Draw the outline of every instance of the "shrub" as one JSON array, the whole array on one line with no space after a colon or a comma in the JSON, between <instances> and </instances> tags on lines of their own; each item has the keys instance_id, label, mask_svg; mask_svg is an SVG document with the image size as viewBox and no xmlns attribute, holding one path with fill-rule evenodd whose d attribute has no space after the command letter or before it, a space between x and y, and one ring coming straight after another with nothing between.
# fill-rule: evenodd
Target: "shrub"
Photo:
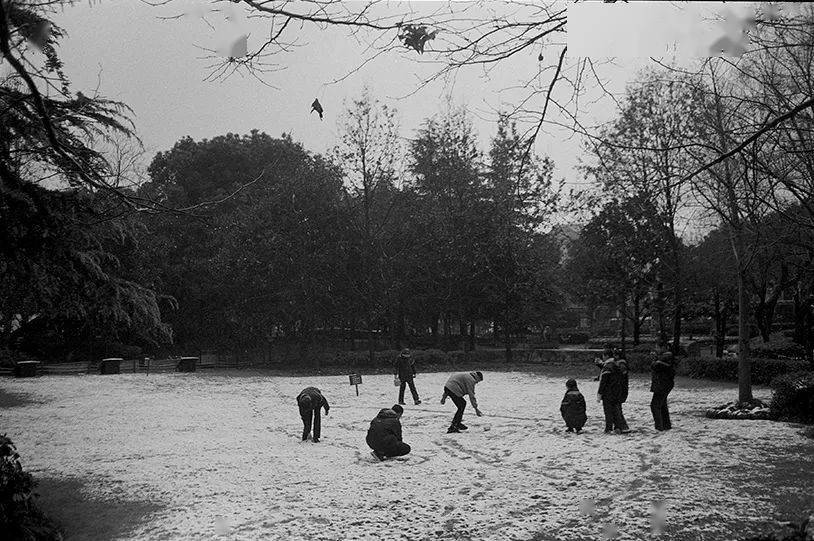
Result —
<instances>
[{"instance_id":1,"label":"shrub","mask_svg":"<svg viewBox=\"0 0 814 541\"><path fill-rule=\"evenodd\" d=\"M116 342L107 342L100 348L103 356L106 357L117 357L125 359L129 359L140 358L142 354L142 348L138 346L124 344Z\"/></svg>"},{"instance_id":2,"label":"shrub","mask_svg":"<svg viewBox=\"0 0 814 541\"><path fill-rule=\"evenodd\" d=\"M568 331L560 333L559 338L559 342L566 344L583 344L589 342L590 337L587 334L579 332L566 332Z\"/></svg>"},{"instance_id":3,"label":"shrub","mask_svg":"<svg viewBox=\"0 0 814 541\"><path fill-rule=\"evenodd\" d=\"M812 527L812 521L814 521L814 515L811 515L798 524L793 522L786 525L790 530L783 532L767 535L755 536L742 539L741 541L810 541L812 538L812 531L814 531L814 527Z\"/></svg>"},{"instance_id":4,"label":"shrub","mask_svg":"<svg viewBox=\"0 0 814 541\"><path fill-rule=\"evenodd\" d=\"M814 423L814 372L808 371L802 371L783 375L777 378L772 382L773 394L770 406L773 413L781 418L795 420L806 423Z\"/></svg>"},{"instance_id":5,"label":"shrub","mask_svg":"<svg viewBox=\"0 0 814 541\"><path fill-rule=\"evenodd\" d=\"M759 337L752 338L750 341L750 351L753 356L757 358L776 359L803 359L805 356L805 350L803 346L794 342L792 338L780 332L775 332L770 335L770 342L766 343ZM728 351L737 352L738 348L737 344L733 344L727 348Z\"/></svg>"},{"instance_id":6,"label":"shrub","mask_svg":"<svg viewBox=\"0 0 814 541\"><path fill-rule=\"evenodd\" d=\"M629 371L632 372L649 373L650 371L651 363L657 358L657 354L653 352L638 352L634 351L627 354L625 358L627 362Z\"/></svg>"},{"instance_id":7,"label":"shrub","mask_svg":"<svg viewBox=\"0 0 814 541\"><path fill-rule=\"evenodd\" d=\"M0 531L5 532L6 539L14 539L24 541L57 541L62 540L62 536L55 524L45 517L36 505L33 490L36 484L31 474L24 472L20 463L18 454L12 441L5 434L0 437Z\"/></svg>"},{"instance_id":8,"label":"shrub","mask_svg":"<svg viewBox=\"0 0 814 541\"><path fill-rule=\"evenodd\" d=\"M734 357L717 358L713 357L700 357L696 358L687 358L685 362L687 375L694 378L701 378L737 382L738 378L738 359ZM804 361L756 358L751 360L751 369L752 383L766 385L771 383L777 376L805 369L807 365Z\"/></svg>"}]
</instances>

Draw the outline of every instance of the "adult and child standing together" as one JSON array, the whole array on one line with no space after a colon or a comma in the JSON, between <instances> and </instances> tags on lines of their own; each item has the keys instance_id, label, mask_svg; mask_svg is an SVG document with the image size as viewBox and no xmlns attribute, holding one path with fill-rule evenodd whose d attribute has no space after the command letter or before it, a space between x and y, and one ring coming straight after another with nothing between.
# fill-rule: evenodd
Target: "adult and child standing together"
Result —
<instances>
[{"instance_id":1,"label":"adult and child standing together","mask_svg":"<svg viewBox=\"0 0 814 541\"><path fill-rule=\"evenodd\" d=\"M605 422L605 433L625 434L631 432L623 413L622 406L626 401L629 391L629 378L627 361L618 357L612 348L607 348L603 354L603 359L596 362L601 367L597 397L597 401L602 403ZM663 431L671 428L667 398L674 385L675 372L673 354L664 352L651 365L651 391L653 395L651 402L651 410L656 430ZM587 420L585 398L578 389L576 380L570 378L566 383L566 392L561 404L561 414L566 423L566 431L580 433Z\"/></svg>"},{"instance_id":2,"label":"adult and child standing together","mask_svg":"<svg viewBox=\"0 0 814 541\"><path fill-rule=\"evenodd\" d=\"M421 403L414 381L416 375L415 364L410 351L404 349L394 363L394 375L399 381L399 403L381 410L371 422L365 439L373 454L378 460L405 455L411 451L411 447L403 441L400 419L404 412L404 393L408 385L415 404ZM627 364L624 359L617 359L613 349L606 349L601 362L597 400L602 402L605 419L605 433L626 433L631 432L621 408L628 396L629 382ZM664 353L651 366L651 409L656 430L669 430L671 426L667 398L674 385L674 359L671 353ZM452 374L444 385L441 404L449 397L457 408L447 432L457 433L468 429L462 422L468 396L477 416L482 416L475 393L475 386L483 380L483 374L478 371ZM307 387L296 397L303 424L303 441L307 440L313 428L313 442L319 442L321 426L321 408L327 416L330 407L326 399L316 387ZM578 387L575 379L569 379L566 383L566 392L560 407L561 414L566 423L566 431L580 433L587 421L586 402Z\"/></svg>"}]
</instances>

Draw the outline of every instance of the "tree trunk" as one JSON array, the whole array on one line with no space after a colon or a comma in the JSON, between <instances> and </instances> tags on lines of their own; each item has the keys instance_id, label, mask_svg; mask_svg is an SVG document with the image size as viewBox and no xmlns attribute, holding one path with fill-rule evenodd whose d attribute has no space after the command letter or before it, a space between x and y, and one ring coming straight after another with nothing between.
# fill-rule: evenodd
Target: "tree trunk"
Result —
<instances>
[{"instance_id":1,"label":"tree trunk","mask_svg":"<svg viewBox=\"0 0 814 541\"><path fill-rule=\"evenodd\" d=\"M634 293L633 302L633 338L633 347L640 345L641 321L641 295L638 291Z\"/></svg>"},{"instance_id":2,"label":"tree trunk","mask_svg":"<svg viewBox=\"0 0 814 541\"><path fill-rule=\"evenodd\" d=\"M793 300L794 304L794 342L803 346L806 344L805 321L805 316L806 316L802 294L799 283L795 289Z\"/></svg>"},{"instance_id":3,"label":"tree trunk","mask_svg":"<svg viewBox=\"0 0 814 541\"><path fill-rule=\"evenodd\" d=\"M715 345L715 356L722 359L724 348L725 322L723 321L724 317L723 311L721 306L720 293L716 287L714 294L713 304L714 303Z\"/></svg>"},{"instance_id":4,"label":"tree trunk","mask_svg":"<svg viewBox=\"0 0 814 541\"><path fill-rule=\"evenodd\" d=\"M512 346L511 339L511 330L509 322L508 310L507 309L504 325L504 343L506 359L506 362L512 362L513 356Z\"/></svg>"},{"instance_id":5,"label":"tree trunk","mask_svg":"<svg viewBox=\"0 0 814 541\"><path fill-rule=\"evenodd\" d=\"M656 312L658 329L657 344L660 349L665 349L667 341L665 318L664 312L665 310L664 294L663 289L663 283L659 281L656 288L655 310Z\"/></svg>"},{"instance_id":6,"label":"tree trunk","mask_svg":"<svg viewBox=\"0 0 814 541\"><path fill-rule=\"evenodd\" d=\"M437 350L439 343L439 314L435 313L432 320L431 325L431 330L433 341L433 345Z\"/></svg>"},{"instance_id":7,"label":"tree trunk","mask_svg":"<svg viewBox=\"0 0 814 541\"><path fill-rule=\"evenodd\" d=\"M373 319L371 314L368 314L367 322L368 340L368 355L370 366L373 366L375 362L375 335L373 325Z\"/></svg>"},{"instance_id":8,"label":"tree trunk","mask_svg":"<svg viewBox=\"0 0 814 541\"><path fill-rule=\"evenodd\" d=\"M673 340L671 349L674 355L678 355L680 348L681 322L682 318L682 308L680 302L680 294L676 291L674 298L675 305L674 308L673 331Z\"/></svg>"},{"instance_id":9,"label":"tree trunk","mask_svg":"<svg viewBox=\"0 0 814 541\"><path fill-rule=\"evenodd\" d=\"M620 340L621 344L620 347L622 359L626 357L626 319L623 311L623 315L620 319L621 321L620 336Z\"/></svg>"},{"instance_id":10,"label":"tree trunk","mask_svg":"<svg viewBox=\"0 0 814 541\"><path fill-rule=\"evenodd\" d=\"M749 296L745 286L745 272L739 269L738 276L739 320L738 326L739 330L738 351L739 356L738 373L739 397L739 402L747 402L752 400L751 375L751 369L749 341L750 336L749 329Z\"/></svg>"},{"instance_id":11,"label":"tree trunk","mask_svg":"<svg viewBox=\"0 0 814 541\"><path fill-rule=\"evenodd\" d=\"M475 351L476 347L475 332L475 322L474 320L469 323L469 351Z\"/></svg>"}]
</instances>

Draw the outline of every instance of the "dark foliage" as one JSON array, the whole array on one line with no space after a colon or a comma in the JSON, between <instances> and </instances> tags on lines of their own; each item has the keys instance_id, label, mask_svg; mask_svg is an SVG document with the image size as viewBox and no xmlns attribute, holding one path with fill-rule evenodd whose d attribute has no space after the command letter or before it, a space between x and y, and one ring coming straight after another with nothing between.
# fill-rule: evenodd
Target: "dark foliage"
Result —
<instances>
[{"instance_id":1,"label":"dark foliage","mask_svg":"<svg viewBox=\"0 0 814 541\"><path fill-rule=\"evenodd\" d=\"M687 358L684 362L686 369L686 375L691 377L736 382L738 381L738 361L737 357L716 358L712 357L701 357L697 358ZM751 371L753 384L768 385L778 376L805 369L807 365L804 361L772 359L756 359L751 359Z\"/></svg>"},{"instance_id":2,"label":"dark foliage","mask_svg":"<svg viewBox=\"0 0 814 541\"><path fill-rule=\"evenodd\" d=\"M773 413L780 418L790 419L806 423L814 423L814 371L801 371L783 375L777 378L771 383L774 391L770 407Z\"/></svg>"},{"instance_id":3,"label":"dark foliage","mask_svg":"<svg viewBox=\"0 0 814 541\"><path fill-rule=\"evenodd\" d=\"M0 437L0 531L5 539L20 541L58 541L63 538L57 526L40 511L36 504L36 495L33 493L36 483L31 474L23 471L16 448L11 440L5 434Z\"/></svg>"}]
</instances>

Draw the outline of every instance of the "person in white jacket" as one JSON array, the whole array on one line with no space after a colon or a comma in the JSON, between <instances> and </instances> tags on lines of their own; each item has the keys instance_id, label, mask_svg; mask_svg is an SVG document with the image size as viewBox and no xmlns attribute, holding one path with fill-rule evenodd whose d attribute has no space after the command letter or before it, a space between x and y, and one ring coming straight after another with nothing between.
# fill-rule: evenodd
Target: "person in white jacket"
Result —
<instances>
[{"instance_id":1,"label":"person in white jacket","mask_svg":"<svg viewBox=\"0 0 814 541\"><path fill-rule=\"evenodd\" d=\"M450 433L456 433L469 428L462 423L463 414L466 406L466 401L463 397L467 395L475 411L477 416L482 416L482 412L479 410L475 393L475 385L483 380L483 374L479 372L458 373L451 376L446 383L444 388L444 392L441 399L441 404L445 403L447 397L450 397L457 408L457 410L453 418L452 423L447 432Z\"/></svg>"}]
</instances>

